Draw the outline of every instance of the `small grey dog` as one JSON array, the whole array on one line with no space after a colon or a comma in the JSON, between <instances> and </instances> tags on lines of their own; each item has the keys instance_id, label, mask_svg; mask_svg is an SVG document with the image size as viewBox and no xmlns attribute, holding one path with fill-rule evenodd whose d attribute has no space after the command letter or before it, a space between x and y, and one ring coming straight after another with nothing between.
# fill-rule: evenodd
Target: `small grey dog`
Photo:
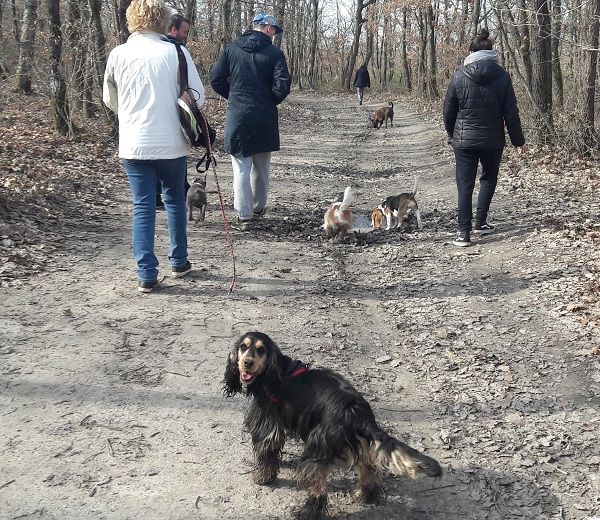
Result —
<instances>
[{"instance_id":1,"label":"small grey dog","mask_svg":"<svg viewBox=\"0 0 600 520\"><path fill-rule=\"evenodd\" d=\"M186 202L188 213L188 220L190 221L194 220L192 213L193 213L193 208L200 208L200 216L194 221L197 222L205 219L205 215L207 203L206 188L206 176L203 178L199 178L194 180L187 193L187 202Z\"/></svg>"}]
</instances>

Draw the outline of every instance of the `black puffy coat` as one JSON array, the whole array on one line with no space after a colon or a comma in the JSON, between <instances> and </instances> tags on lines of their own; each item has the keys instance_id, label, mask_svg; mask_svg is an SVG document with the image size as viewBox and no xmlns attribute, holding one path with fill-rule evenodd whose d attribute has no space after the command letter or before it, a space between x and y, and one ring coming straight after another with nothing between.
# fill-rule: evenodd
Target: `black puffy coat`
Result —
<instances>
[{"instance_id":1,"label":"black puffy coat","mask_svg":"<svg viewBox=\"0 0 600 520\"><path fill-rule=\"evenodd\" d=\"M254 154L279 150L280 146L277 105L285 99L290 91L291 79L283 52L273 44L268 36L260 31L250 30L241 35L225 47L210 73L210 82L213 89L219 94L228 100L224 137L224 150L232 155L250 156Z\"/></svg>"},{"instance_id":2,"label":"black puffy coat","mask_svg":"<svg viewBox=\"0 0 600 520\"><path fill-rule=\"evenodd\" d=\"M353 86L362 88L369 87L370 89L370 78L368 70L365 66L362 66L357 69L354 80Z\"/></svg>"},{"instance_id":3,"label":"black puffy coat","mask_svg":"<svg viewBox=\"0 0 600 520\"><path fill-rule=\"evenodd\" d=\"M454 148L480 149L485 148L503 148L505 144L505 123L513 146L523 146L525 142L520 120L516 97L510 76L507 71L494 60L488 59L474 62L462 67L454 73L446 93L443 110L444 126Z\"/></svg>"}]
</instances>

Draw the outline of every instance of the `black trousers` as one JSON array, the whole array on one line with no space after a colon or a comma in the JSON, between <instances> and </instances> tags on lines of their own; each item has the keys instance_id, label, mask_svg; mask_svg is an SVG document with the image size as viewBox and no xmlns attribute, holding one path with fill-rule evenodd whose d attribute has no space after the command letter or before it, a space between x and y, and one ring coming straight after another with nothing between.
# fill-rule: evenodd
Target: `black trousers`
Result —
<instances>
[{"instance_id":1,"label":"black trousers","mask_svg":"<svg viewBox=\"0 0 600 520\"><path fill-rule=\"evenodd\" d=\"M456 182L458 194L458 226L460 232L470 232L472 228L472 198L477 174L478 164L481 163L482 169L476 214L476 221L482 223L486 221L490 205L496 188L499 169L504 148L484 149L466 149L454 148L456 164Z\"/></svg>"}]
</instances>

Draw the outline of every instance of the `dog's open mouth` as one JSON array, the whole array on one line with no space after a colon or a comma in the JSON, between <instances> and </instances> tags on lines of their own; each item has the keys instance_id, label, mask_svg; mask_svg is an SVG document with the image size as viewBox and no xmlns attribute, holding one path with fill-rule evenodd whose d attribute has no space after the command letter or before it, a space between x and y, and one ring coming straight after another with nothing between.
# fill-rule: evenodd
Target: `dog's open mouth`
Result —
<instances>
[{"instance_id":1,"label":"dog's open mouth","mask_svg":"<svg viewBox=\"0 0 600 520\"><path fill-rule=\"evenodd\" d=\"M240 377L241 381L243 384L247 384L251 383L254 379L256 375L256 373L251 373L249 372L244 371L240 372Z\"/></svg>"}]
</instances>

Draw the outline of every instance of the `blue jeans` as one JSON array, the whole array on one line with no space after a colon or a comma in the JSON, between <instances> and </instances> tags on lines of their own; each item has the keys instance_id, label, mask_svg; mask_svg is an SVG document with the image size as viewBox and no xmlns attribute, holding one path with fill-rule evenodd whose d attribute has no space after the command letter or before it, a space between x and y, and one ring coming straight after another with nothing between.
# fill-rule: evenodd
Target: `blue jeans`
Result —
<instances>
[{"instance_id":1,"label":"blue jeans","mask_svg":"<svg viewBox=\"0 0 600 520\"><path fill-rule=\"evenodd\" d=\"M138 280L151 282L157 280L159 263L154 253L155 224L156 216L156 191L157 181L161 183L169 233L171 250L168 257L171 265L176 267L184 265L187 261L187 250L185 184L187 169L187 161L185 156L174 159L158 160L143 160L121 159L131 186L134 209L133 216L133 234L132 241L134 257L138 266Z\"/></svg>"},{"instance_id":2,"label":"blue jeans","mask_svg":"<svg viewBox=\"0 0 600 520\"><path fill-rule=\"evenodd\" d=\"M485 223L496 187L500 164L503 153L503 148L491 149L464 149L454 148L456 164L456 180L458 195L458 226L460 232L470 232L472 228L472 197L475 185L479 162L482 166L482 172L479 180L480 184L476 214L476 222Z\"/></svg>"}]
</instances>

